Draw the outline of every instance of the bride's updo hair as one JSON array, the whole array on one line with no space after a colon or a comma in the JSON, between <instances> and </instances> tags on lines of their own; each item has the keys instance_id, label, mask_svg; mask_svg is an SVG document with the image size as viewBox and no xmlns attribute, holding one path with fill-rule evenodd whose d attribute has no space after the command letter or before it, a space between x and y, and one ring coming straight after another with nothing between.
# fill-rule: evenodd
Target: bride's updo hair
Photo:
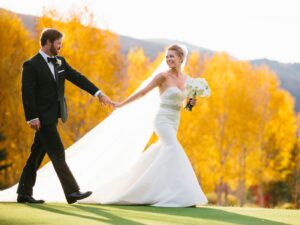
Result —
<instances>
[{"instance_id":1,"label":"bride's updo hair","mask_svg":"<svg viewBox=\"0 0 300 225\"><path fill-rule=\"evenodd\" d=\"M182 61L180 62L183 62L185 56L184 53L183 49L178 45L176 44L174 44L170 46L169 45L168 50L170 50L175 51L177 55L181 58Z\"/></svg>"}]
</instances>

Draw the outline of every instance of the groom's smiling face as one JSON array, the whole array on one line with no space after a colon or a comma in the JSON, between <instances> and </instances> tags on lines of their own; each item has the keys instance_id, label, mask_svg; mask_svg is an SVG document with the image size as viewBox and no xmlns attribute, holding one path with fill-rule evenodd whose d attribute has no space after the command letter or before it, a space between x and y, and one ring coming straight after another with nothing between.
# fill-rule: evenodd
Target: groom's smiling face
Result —
<instances>
[{"instance_id":1,"label":"groom's smiling face","mask_svg":"<svg viewBox=\"0 0 300 225\"><path fill-rule=\"evenodd\" d=\"M56 56L57 55L58 55L60 50L62 46L62 38L61 38L59 39L58 39L52 42L54 43L51 43L50 41L50 49L49 49L52 55Z\"/></svg>"}]
</instances>

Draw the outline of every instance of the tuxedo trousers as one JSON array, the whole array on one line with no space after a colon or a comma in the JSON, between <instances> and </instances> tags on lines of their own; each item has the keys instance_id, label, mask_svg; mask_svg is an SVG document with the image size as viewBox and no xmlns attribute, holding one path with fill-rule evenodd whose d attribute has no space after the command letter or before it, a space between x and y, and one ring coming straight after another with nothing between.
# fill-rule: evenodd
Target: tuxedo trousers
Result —
<instances>
[{"instance_id":1,"label":"tuxedo trousers","mask_svg":"<svg viewBox=\"0 0 300 225\"><path fill-rule=\"evenodd\" d=\"M25 194L31 196L33 192L33 188L36 182L37 170L41 164L44 157L46 153L47 153L53 165L62 186L64 192L66 196L71 193L78 191L79 187L76 181L65 160L65 156L64 147L57 129L57 123L49 125L42 125L41 129L35 132L35 135L33 143L31 147L31 152L22 173L17 191L18 194Z\"/></svg>"}]
</instances>

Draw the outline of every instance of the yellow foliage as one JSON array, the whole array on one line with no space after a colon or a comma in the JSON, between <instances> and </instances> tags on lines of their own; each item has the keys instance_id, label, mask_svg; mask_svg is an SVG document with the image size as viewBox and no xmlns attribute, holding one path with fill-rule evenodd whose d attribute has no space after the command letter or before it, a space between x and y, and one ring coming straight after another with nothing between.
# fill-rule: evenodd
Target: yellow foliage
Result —
<instances>
[{"instance_id":1,"label":"yellow foliage","mask_svg":"<svg viewBox=\"0 0 300 225\"><path fill-rule=\"evenodd\" d=\"M150 66L151 64L150 59L145 56L144 51L143 49L139 48L134 48L129 51L127 55L127 77L128 81L127 94L128 95L132 94L133 91L137 89L137 88L141 83L144 80L150 75Z\"/></svg>"},{"instance_id":2,"label":"yellow foliage","mask_svg":"<svg viewBox=\"0 0 300 225\"><path fill-rule=\"evenodd\" d=\"M262 191L264 183L284 180L299 161L299 151L291 152L295 147L300 150L300 115L294 116L294 100L288 92L280 88L280 84L276 75L266 67L255 67L246 62L233 60L229 55L223 53L214 55L210 58L204 58L197 52L191 52L184 72L193 77L202 77L206 78L211 89L211 96L207 98L199 98L196 107L190 112L182 110L182 114L178 137L191 161L194 169L203 188L206 193L216 192L212 199L220 204L225 201L224 187L228 187L229 194L235 193L241 202L248 188L253 185L258 185ZM0 134L4 134L5 140L0 143L0 149L5 148L9 153L8 159L4 163L13 163L12 167L0 173L0 183L10 185L17 181L29 153L29 149L33 136L33 132L27 125L24 120L20 91L20 82L21 66L24 60L33 55L38 49L38 37L42 29L46 27L56 28L64 33L63 49L61 53L72 67L78 70L114 100L119 101L132 93L154 70L165 57L164 53L160 54L153 63L146 57L142 48L131 49L125 59L121 54L119 37L111 32L94 28L93 15L85 9L79 12L73 12L68 16L63 18L54 10L46 11L37 24L35 40L29 34L23 26L19 18L8 13L0 13L0 26L5 31L0 37L0 90L0 119ZM66 96L68 101L69 115L69 121L59 127L62 138L66 147L77 140L111 113L108 109L101 109L96 99L67 81L66 88ZM157 137L153 135L147 146L156 141Z\"/></svg>"},{"instance_id":3,"label":"yellow foliage","mask_svg":"<svg viewBox=\"0 0 300 225\"><path fill-rule=\"evenodd\" d=\"M187 71L202 71L198 68L204 68L201 76L206 78L211 88L211 97L198 100L198 105L194 108L192 113L188 112L183 113L179 137L190 158L203 186L205 191L211 192L225 184L229 185L232 191L241 188L241 184L246 188L254 184L284 179L288 171L286 170L289 160L289 155L295 141L295 131L294 102L289 93L280 89L278 80L275 74L265 67L255 68L246 62L236 61L225 54L216 54L210 60L206 59L203 66L198 57L187 65ZM199 66L194 62L198 60Z\"/></svg>"},{"instance_id":4,"label":"yellow foliage","mask_svg":"<svg viewBox=\"0 0 300 225\"><path fill-rule=\"evenodd\" d=\"M78 12L74 12L62 22L62 18L54 11L46 11L44 15L39 21L37 28L38 32L47 27L52 27L58 29L64 34L63 46L61 53L72 67L83 74L97 86L107 95L114 100L118 100L124 96L125 86L123 80L125 79L124 68L125 64L120 52L120 46L118 36L110 32L93 28L93 16L88 11ZM78 139L102 120L109 115L111 111L107 108L101 109L99 104L96 99L90 96L89 94L66 81L66 96L68 103L68 107L70 114L68 122L60 127L60 131L63 139L66 146L68 146ZM87 25L82 25L82 20L87 17L89 18Z\"/></svg>"},{"instance_id":5,"label":"yellow foliage","mask_svg":"<svg viewBox=\"0 0 300 225\"><path fill-rule=\"evenodd\" d=\"M1 11L0 16L0 25L2 32L0 36L0 88L0 134L4 136L4 141L0 141L0 149L5 149L8 154L7 160L2 163L12 163L12 166L8 169L2 172L0 176L0 184L11 185L19 175L24 163L23 157L26 157L30 151L29 147L30 145L32 132L29 131L24 117L21 99L21 83L20 85L22 64L25 60L33 54L33 44L31 35L29 33L24 27L20 19L14 14L5 11Z\"/></svg>"}]
</instances>

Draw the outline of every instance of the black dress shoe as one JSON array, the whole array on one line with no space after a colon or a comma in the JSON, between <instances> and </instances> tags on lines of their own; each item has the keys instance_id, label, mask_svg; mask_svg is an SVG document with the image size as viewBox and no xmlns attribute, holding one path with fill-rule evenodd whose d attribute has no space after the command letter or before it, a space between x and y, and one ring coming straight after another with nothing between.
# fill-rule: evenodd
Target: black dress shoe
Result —
<instances>
[{"instance_id":1,"label":"black dress shoe","mask_svg":"<svg viewBox=\"0 0 300 225\"><path fill-rule=\"evenodd\" d=\"M76 191L78 192L74 192L66 196L67 198L67 202L70 204L74 203L78 200L80 200L88 197L93 193L90 191L84 192Z\"/></svg>"},{"instance_id":2,"label":"black dress shoe","mask_svg":"<svg viewBox=\"0 0 300 225\"><path fill-rule=\"evenodd\" d=\"M27 195L23 195L19 194L17 198L17 202L20 203L39 203L41 204L45 202L44 200L37 200L32 197L33 196Z\"/></svg>"}]
</instances>

